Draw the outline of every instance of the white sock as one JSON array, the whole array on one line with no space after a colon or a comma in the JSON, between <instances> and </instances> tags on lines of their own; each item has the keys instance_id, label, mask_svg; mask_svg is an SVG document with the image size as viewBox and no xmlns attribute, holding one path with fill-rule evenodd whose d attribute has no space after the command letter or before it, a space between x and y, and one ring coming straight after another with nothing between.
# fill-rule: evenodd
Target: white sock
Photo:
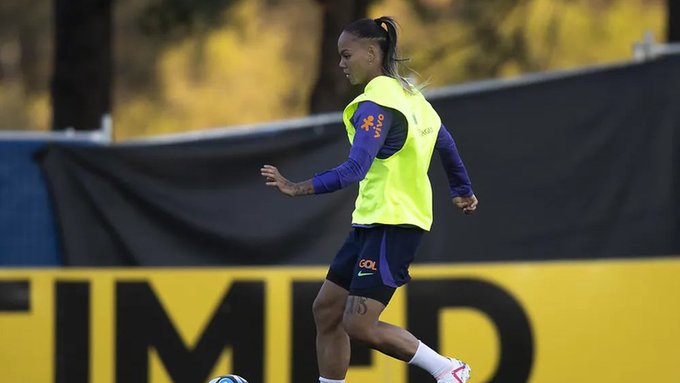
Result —
<instances>
[{"instance_id":1,"label":"white sock","mask_svg":"<svg viewBox=\"0 0 680 383\"><path fill-rule=\"evenodd\" d=\"M345 380L336 380L328 379L321 377L319 377L319 382L322 383L345 383Z\"/></svg>"},{"instance_id":2,"label":"white sock","mask_svg":"<svg viewBox=\"0 0 680 383\"><path fill-rule=\"evenodd\" d=\"M433 377L437 378L450 369L452 365L449 359L439 354L423 343L419 341L419 345L415 354L411 360L407 363L415 365L429 372Z\"/></svg>"}]
</instances>

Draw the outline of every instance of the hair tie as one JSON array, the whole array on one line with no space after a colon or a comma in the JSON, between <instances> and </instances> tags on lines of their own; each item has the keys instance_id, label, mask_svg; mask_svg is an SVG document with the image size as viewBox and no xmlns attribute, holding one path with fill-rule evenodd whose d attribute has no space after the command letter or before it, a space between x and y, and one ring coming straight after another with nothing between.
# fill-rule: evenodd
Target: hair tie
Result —
<instances>
[{"instance_id":1,"label":"hair tie","mask_svg":"<svg viewBox=\"0 0 680 383\"><path fill-rule=\"evenodd\" d=\"M385 22L379 19L374 19L374 22L382 29L386 32L390 32L388 30L388 28Z\"/></svg>"}]
</instances>

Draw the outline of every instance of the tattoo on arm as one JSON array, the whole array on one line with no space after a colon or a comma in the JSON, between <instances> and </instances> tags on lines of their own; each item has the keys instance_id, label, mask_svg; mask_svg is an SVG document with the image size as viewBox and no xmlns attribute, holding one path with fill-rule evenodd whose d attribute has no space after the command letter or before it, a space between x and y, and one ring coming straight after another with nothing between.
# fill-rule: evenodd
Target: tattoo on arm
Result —
<instances>
[{"instance_id":1,"label":"tattoo on arm","mask_svg":"<svg viewBox=\"0 0 680 383\"><path fill-rule=\"evenodd\" d=\"M309 179L309 180L297 183L293 183L292 187L293 189L293 196L302 196L307 195L314 194L314 189L313 184L311 179Z\"/></svg>"}]
</instances>

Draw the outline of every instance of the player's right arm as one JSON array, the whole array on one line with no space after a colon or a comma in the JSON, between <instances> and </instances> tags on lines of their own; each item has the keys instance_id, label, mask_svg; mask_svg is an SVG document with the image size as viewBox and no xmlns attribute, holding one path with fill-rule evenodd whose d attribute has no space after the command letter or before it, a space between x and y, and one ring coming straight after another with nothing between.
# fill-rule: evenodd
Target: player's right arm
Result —
<instances>
[{"instance_id":1,"label":"player's right arm","mask_svg":"<svg viewBox=\"0 0 680 383\"><path fill-rule=\"evenodd\" d=\"M377 154L384 143L392 121L392 111L370 101L360 103L352 118L352 122L355 128L355 133L352 146L347 160L336 167L317 174L311 179L300 182L294 182L281 175L280 171L273 165L264 165L261 169L261 175L266 178L266 185L277 188L281 193L290 196L300 196L333 192L361 181L367 174Z\"/></svg>"},{"instance_id":2,"label":"player's right arm","mask_svg":"<svg viewBox=\"0 0 680 383\"><path fill-rule=\"evenodd\" d=\"M355 133L351 149L347 160L338 166L315 175L312 181L316 194L329 193L347 187L364 179L377 155L384 143L392 122L393 115L391 110L369 101L360 103L351 120L355 129Z\"/></svg>"}]
</instances>

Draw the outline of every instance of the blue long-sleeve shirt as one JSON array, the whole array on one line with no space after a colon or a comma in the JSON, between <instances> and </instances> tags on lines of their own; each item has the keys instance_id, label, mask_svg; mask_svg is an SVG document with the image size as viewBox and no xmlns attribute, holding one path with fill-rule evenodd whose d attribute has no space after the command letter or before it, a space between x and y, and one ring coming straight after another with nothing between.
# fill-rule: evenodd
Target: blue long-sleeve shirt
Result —
<instances>
[{"instance_id":1,"label":"blue long-sleeve shirt","mask_svg":"<svg viewBox=\"0 0 680 383\"><path fill-rule=\"evenodd\" d=\"M337 167L317 174L312 178L315 194L321 194L335 191L361 181L367 174L375 157L382 159L388 158L402 148L406 140L408 131L407 121L402 114L392 109L383 107L370 101L360 103L351 120L356 131L348 159ZM458 196L469 196L473 194L470 180L454 141L447 129L442 125L438 133L435 148L438 152L448 178L452 198ZM384 118L380 131L369 127L364 122L370 116L377 116L382 114Z\"/></svg>"}]
</instances>

